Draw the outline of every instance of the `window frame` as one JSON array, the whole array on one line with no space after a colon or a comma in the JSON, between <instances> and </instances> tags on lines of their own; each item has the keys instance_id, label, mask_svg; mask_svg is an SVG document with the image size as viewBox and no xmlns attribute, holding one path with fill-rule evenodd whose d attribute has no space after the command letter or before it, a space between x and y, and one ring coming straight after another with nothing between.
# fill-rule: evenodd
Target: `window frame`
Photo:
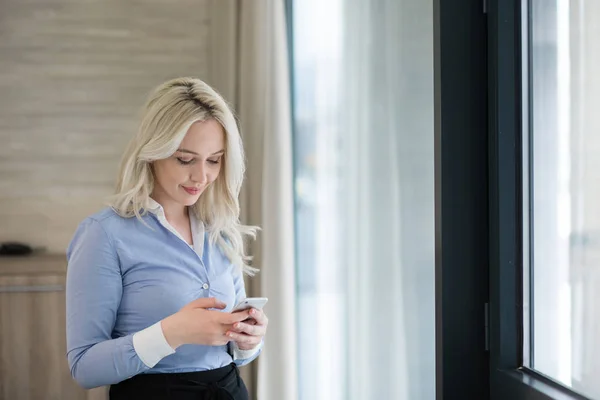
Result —
<instances>
[{"instance_id":1,"label":"window frame","mask_svg":"<svg viewBox=\"0 0 600 400\"><path fill-rule=\"evenodd\" d=\"M523 60L521 12L522 1L527 1L530 9L530 0L488 0L487 14L488 26L488 82L489 126L489 247L490 251L489 274L490 300L490 399L583 400L587 398L532 369L523 366L523 341L530 339L523 336L523 204L524 200L522 150L523 129L529 129L529 125L523 114L524 107L530 108L529 100L523 98L523 65L529 65L530 52L526 49L528 59Z\"/></svg>"},{"instance_id":2,"label":"window frame","mask_svg":"<svg viewBox=\"0 0 600 400\"><path fill-rule=\"evenodd\" d=\"M488 281L488 164L487 48L486 19L481 3L473 0L433 0L434 24L434 92L435 114L434 128L435 188L435 261L436 399L486 399L489 395L489 357L485 332L485 306L489 300Z\"/></svg>"}]
</instances>

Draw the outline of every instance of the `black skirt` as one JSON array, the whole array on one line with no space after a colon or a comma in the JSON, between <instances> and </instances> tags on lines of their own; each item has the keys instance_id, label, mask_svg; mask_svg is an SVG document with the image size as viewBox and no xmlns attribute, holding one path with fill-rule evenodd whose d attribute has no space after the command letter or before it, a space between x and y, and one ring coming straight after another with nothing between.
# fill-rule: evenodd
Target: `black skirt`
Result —
<instances>
[{"instance_id":1,"label":"black skirt","mask_svg":"<svg viewBox=\"0 0 600 400\"><path fill-rule=\"evenodd\" d=\"M109 396L110 400L221 400L249 400L249 395L246 387L240 376L238 367L233 363L228 366L213 370L197 372L179 373L140 374L110 387Z\"/></svg>"}]
</instances>

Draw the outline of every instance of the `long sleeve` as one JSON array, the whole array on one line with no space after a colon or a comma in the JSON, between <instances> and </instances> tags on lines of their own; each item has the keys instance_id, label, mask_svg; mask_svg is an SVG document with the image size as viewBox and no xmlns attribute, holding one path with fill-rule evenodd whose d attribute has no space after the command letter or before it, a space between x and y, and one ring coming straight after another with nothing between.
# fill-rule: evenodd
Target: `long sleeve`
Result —
<instances>
[{"instance_id":1,"label":"long sleeve","mask_svg":"<svg viewBox=\"0 0 600 400\"><path fill-rule=\"evenodd\" d=\"M257 358L262 351L264 340L253 349L247 350L241 350L234 341L230 343L235 365L242 366L248 364ZM236 304L246 298L245 282L244 284L243 274L239 268L234 267L234 285L236 293Z\"/></svg>"},{"instance_id":2,"label":"long sleeve","mask_svg":"<svg viewBox=\"0 0 600 400\"><path fill-rule=\"evenodd\" d=\"M123 290L120 267L115 247L98 221L89 218L80 224L67 251L68 264L66 293L67 331L67 356L72 376L83 388L90 388L117 383L148 369L136 352L133 343L133 334L113 339L112 334Z\"/></svg>"}]
</instances>

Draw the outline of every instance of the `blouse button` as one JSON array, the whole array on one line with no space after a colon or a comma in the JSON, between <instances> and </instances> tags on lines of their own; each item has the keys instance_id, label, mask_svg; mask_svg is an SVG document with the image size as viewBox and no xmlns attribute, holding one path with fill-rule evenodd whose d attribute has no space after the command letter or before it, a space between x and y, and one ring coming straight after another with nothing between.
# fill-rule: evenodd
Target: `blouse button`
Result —
<instances>
[{"instance_id":1,"label":"blouse button","mask_svg":"<svg viewBox=\"0 0 600 400\"><path fill-rule=\"evenodd\" d=\"M206 283L205 282L202 286L202 288L206 290L207 289L209 289L209 285Z\"/></svg>"}]
</instances>

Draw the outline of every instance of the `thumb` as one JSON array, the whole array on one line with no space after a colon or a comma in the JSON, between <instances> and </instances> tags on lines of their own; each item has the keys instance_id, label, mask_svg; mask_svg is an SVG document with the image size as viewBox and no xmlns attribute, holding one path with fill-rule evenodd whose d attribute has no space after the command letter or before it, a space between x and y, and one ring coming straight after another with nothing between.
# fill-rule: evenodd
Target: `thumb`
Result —
<instances>
[{"instance_id":1,"label":"thumb","mask_svg":"<svg viewBox=\"0 0 600 400\"><path fill-rule=\"evenodd\" d=\"M185 306L187 308L206 308L204 309L211 308L224 309L226 306L226 304L219 300L213 297L209 298L200 298L192 301Z\"/></svg>"}]
</instances>

